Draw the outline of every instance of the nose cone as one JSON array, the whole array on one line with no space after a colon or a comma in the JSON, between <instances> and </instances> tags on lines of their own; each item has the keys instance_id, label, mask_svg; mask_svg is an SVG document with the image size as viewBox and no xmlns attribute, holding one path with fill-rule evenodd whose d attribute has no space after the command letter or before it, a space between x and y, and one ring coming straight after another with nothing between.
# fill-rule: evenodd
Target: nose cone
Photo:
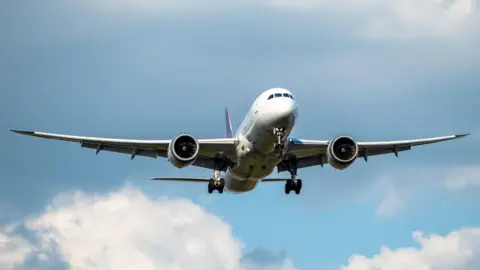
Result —
<instances>
[{"instance_id":1,"label":"nose cone","mask_svg":"<svg viewBox=\"0 0 480 270\"><path fill-rule=\"evenodd\" d=\"M282 125L289 126L294 123L295 119L297 115L297 106L294 100L285 98L287 99L278 100L277 105L276 103L273 111L273 115L272 115L274 120L277 125Z\"/></svg>"}]
</instances>

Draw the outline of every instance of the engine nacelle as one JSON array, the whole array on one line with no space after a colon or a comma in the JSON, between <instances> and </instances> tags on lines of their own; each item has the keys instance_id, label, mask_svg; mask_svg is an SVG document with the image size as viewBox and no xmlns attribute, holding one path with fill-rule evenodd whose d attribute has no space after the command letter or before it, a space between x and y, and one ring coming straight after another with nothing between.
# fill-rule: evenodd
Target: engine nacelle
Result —
<instances>
[{"instance_id":1,"label":"engine nacelle","mask_svg":"<svg viewBox=\"0 0 480 270\"><path fill-rule=\"evenodd\" d=\"M170 143L168 147L168 161L178 168L183 168L190 165L197 159L199 151L199 144L197 140L193 136L186 134L181 134L174 138Z\"/></svg>"},{"instance_id":2,"label":"engine nacelle","mask_svg":"<svg viewBox=\"0 0 480 270\"><path fill-rule=\"evenodd\" d=\"M350 166L356 159L359 151L357 143L350 137L346 136L339 136L332 141L329 145L327 149L327 159L330 165L336 169L342 170Z\"/></svg>"}]
</instances>

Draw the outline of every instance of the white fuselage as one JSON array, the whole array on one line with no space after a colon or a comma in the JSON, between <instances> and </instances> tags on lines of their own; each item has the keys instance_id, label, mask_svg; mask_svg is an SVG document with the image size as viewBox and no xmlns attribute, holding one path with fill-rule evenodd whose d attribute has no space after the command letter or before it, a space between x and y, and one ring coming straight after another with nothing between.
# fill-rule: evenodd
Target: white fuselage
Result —
<instances>
[{"instance_id":1,"label":"white fuselage","mask_svg":"<svg viewBox=\"0 0 480 270\"><path fill-rule=\"evenodd\" d=\"M282 161L285 156L279 155L279 152L275 146L278 139L274 132L275 128L283 127L284 131L281 140L285 142L293 128L298 114L297 104L289 91L282 88L272 88L260 94L250 108L247 114L238 129L235 135L237 142L236 150L237 156L235 166L231 167L227 169L224 177L225 181L225 187L232 192L245 192L254 189L258 182L273 172L278 163Z\"/></svg>"}]
</instances>

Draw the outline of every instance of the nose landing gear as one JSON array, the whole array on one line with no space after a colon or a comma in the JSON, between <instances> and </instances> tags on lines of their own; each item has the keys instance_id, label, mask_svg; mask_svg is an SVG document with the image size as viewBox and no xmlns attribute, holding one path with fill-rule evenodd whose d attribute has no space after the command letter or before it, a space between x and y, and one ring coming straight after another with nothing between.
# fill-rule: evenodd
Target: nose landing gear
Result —
<instances>
[{"instance_id":1,"label":"nose landing gear","mask_svg":"<svg viewBox=\"0 0 480 270\"><path fill-rule=\"evenodd\" d=\"M285 127L277 127L275 128L274 128L273 132L276 137L275 148L277 152L277 157L279 157L285 152L286 148L283 139L285 135Z\"/></svg>"},{"instance_id":2,"label":"nose landing gear","mask_svg":"<svg viewBox=\"0 0 480 270\"><path fill-rule=\"evenodd\" d=\"M283 138L285 134L285 127L275 127L273 131L274 135L276 136L277 140L276 144L278 145L282 145L283 143Z\"/></svg>"}]
</instances>

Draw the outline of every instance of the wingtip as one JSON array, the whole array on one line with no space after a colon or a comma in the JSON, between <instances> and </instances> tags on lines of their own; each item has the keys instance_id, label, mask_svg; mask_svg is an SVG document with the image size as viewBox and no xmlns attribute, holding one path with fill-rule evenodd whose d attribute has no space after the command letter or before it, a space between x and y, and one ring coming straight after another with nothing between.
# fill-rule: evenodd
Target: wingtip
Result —
<instances>
[{"instance_id":1,"label":"wingtip","mask_svg":"<svg viewBox=\"0 0 480 270\"><path fill-rule=\"evenodd\" d=\"M35 133L33 131L29 131L21 130L10 129L10 131L15 133L27 135L31 135Z\"/></svg>"},{"instance_id":2,"label":"wingtip","mask_svg":"<svg viewBox=\"0 0 480 270\"><path fill-rule=\"evenodd\" d=\"M464 134L460 134L456 135L457 138L461 138L471 135L471 133L466 133Z\"/></svg>"}]
</instances>

